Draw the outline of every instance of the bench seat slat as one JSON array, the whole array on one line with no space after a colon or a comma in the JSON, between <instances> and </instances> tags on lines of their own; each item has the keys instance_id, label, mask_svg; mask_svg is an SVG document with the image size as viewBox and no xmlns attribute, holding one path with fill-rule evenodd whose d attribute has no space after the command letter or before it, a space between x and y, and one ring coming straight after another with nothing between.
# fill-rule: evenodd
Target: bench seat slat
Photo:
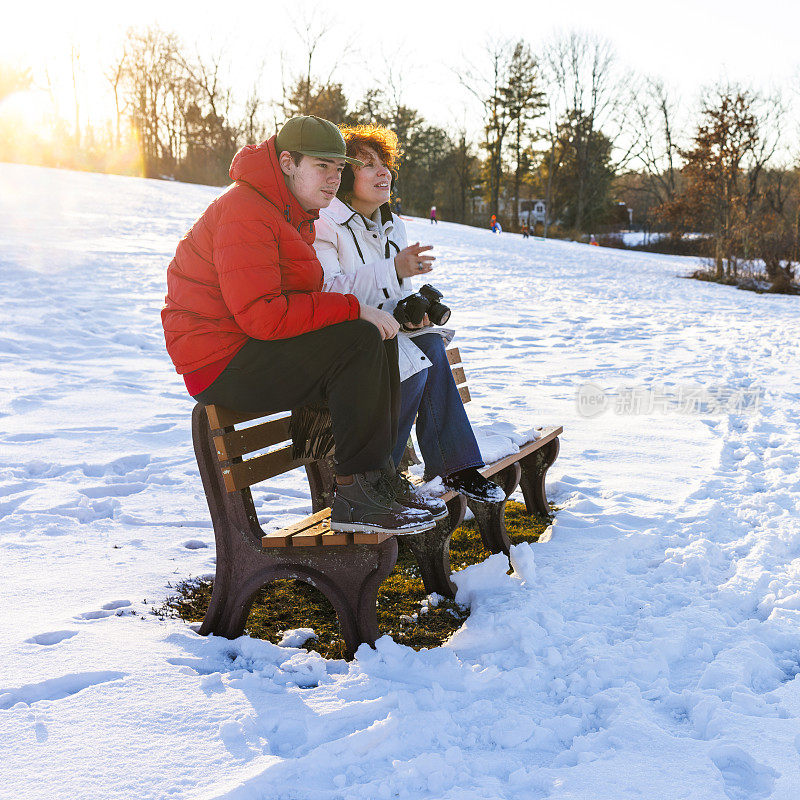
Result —
<instances>
[{"instance_id":1,"label":"bench seat slat","mask_svg":"<svg viewBox=\"0 0 800 800\"><path fill-rule=\"evenodd\" d=\"M232 492L246 488L274 476L279 475L303 465L305 461L291 458L291 445L277 450L237 463L220 466L227 491Z\"/></svg>"},{"instance_id":2,"label":"bench seat slat","mask_svg":"<svg viewBox=\"0 0 800 800\"><path fill-rule=\"evenodd\" d=\"M290 418L288 416L240 430L236 430L214 437L214 441L218 457L221 461L228 460L290 440L289 431L289 424Z\"/></svg>"},{"instance_id":3,"label":"bench seat slat","mask_svg":"<svg viewBox=\"0 0 800 800\"><path fill-rule=\"evenodd\" d=\"M344 545L353 543L353 534L348 532L334 531L329 529L322 533L321 542L322 546L331 546Z\"/></svg>"},{"instance_id":4,"label":"bench seat slat","mask_svg":"<svg viewBox=\"0 0 800 800\"><path fill-rule=\"evenodd\" d=\"M288 526L284 529L266 534L262 538L262 547L277 546L284 547L291 546L293 536L323 523L329 519L331 511L329 507Z\"/></svg>"},{"instance_id":5,"label":"bench seat slat","mask_svg":"<svg viewBox=\"0 0 800 800\"><path fill-rule=\"evenodd\" d=\"M291 547L316 546L321 544L323 534L326 528L323 522L318 524L303 531L297 533L292 536L289 543Z\"/></svg>"},{"instance_id":6,"label":"bench seat slat","mask_svg":"<svg viewBox=\"0 0 800 800\"><path fill-rule=\"evenodd\" d=\"M462 403L465 404L471 401L471 396L467 385L465 384L458 387L459 394L462 400Z\"/></svg>"},{"instance_id":7,"label":"bench seat slat","mask_svg":"<svg viewBox=\"0 0 800 800\"><path fill-rule=\"evenodd\" d=\"M330 508L327 508L279 531L272 532L262 537L262 547L293 547L316 546L342 546L350 544L378 544L390 538L395 534L387 533L354 533L334 531L330 527Z\"/></svg>"},{"instance_id":8,"label":"bench seat slat","mask_svg":"<svg viewBox=\"0 0 800 800\"><path fill-rule=\"evenodd\" d=\"M356 532L352 534L355 545L356 544L378 544L395 536L393 533L369 532Z\"/></svg>"},{"instance_id":9,"label":"bench seat slat","mask_svg":"<svg viewBox=\"0 0 800 800\"><path fill-rule=\"evenodd\" d=\"M456 385L459 386L466 383L466 376L464 371L462 367L453 367L452 370L453 377Z\"/></svg>"},{"instance_id":10,"label":"bench seat slat","mask_svg":"<svg viewBox=\"0 0 800 800\"><path fill-rule=\"evenodd\" d=\"M261 542L262 547L288 547L291 536L286 536L284 531L278 531L276 532L272 532L263 536Z\"/></svg>"},{"instance_id":11,"label":"bench seat slat","mask_svg":"<svg viewBox=\"0 0 800 800\"><path fill-rule=\"evenodd\" d=\"M539 438L522 445L518 452L509 455L479 470L485 477L489 477L495 474L511 464L529 455L542 447L563 432L563 427L559 426L542 427Z\"/></svg>"}]
</instances>

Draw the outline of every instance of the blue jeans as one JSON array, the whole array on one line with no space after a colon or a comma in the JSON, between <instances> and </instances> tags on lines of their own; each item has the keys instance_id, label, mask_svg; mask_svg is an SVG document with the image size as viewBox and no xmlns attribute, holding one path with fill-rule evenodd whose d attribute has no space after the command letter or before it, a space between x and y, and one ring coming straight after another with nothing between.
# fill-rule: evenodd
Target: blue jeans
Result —
<instances>
[{"instance_id":1,"label":"blue jeans","mask_svg":"<svg viewBox=\"0 0 800 800\"><path fill-rule=\"evenodd\" d=\"M431 361L431 366L400 382L401 404L398 427L398 437L392 456L396 466L401 461L416 414L417 418L416 428L418 441L425 468L426 479L437 475L445 477L464 468L484 466L475 437L453 378L446 354L444 340L437 332L416 336L413 341Z\"/></svg>"}]
</instances>

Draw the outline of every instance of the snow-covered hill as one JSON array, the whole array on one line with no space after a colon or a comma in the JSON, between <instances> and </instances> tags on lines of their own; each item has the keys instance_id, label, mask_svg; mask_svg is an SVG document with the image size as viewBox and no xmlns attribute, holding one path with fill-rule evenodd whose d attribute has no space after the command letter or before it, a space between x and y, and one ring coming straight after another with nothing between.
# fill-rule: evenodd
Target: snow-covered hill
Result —
<instances>
[{"instance_id":1,"label":"snow-covered hill","mask_svg":"<svg viewBox=\"0 0 800 800\"><path fill-rule=\"evenodd\" d=\"M182 577L214 573L214 539L190 443L188 398L165 353L159 319L167 263L180 237L218 189L0 164L0 454L0 764L0 799L139 800L162 798L438 798L725 800L796 798L800 781L800 465L800 305L797 298L762 296L685 280L691 260L533 240L450 224L410 220L409 239L432 242L439 257L432 279L450 305L474 400L467 410L483 428L563 423L562 452L551 473L550 495L560 506L551 543L515 548L513 576L499 555L458 575L461 598L473 604L468 624L444 647L418 654L385 638L350 664L256 640L201 638L181 622L159 621L148 613ZM257 499L266 527L277 527L311 511L301 473L272 481ZM598 398L609 406L595 417L579 414L576 395Z\"/></svg>"}]
</instances>

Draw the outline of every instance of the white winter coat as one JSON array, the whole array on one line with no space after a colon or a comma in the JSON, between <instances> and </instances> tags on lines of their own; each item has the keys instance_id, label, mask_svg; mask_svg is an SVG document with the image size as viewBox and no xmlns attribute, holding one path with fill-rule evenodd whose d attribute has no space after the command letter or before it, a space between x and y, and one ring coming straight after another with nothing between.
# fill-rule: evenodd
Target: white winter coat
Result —
<instances>
[{"instance_id":1,"label":"white winter coat","mask_svg":"<svg viewBox=\"0 0 800 800\"><path fill-rule=\"evenodd\" d=\"M383 205L369 220L336 197L328 207L320 210L320 216L316 223L315 250L324 270L324 291L354 294L361 303L380 308L391 313L399 300L415 291L409 278L398 280L393 258L408 245L404 223ZM427 329L410 334L402 332L398 335L400 378L404 380L418 372L429 367L431 362L413 342L413 336L434 331L441 334L447 343L453 339L454 331L444 328Z\"/></svg>"}]
</instances>

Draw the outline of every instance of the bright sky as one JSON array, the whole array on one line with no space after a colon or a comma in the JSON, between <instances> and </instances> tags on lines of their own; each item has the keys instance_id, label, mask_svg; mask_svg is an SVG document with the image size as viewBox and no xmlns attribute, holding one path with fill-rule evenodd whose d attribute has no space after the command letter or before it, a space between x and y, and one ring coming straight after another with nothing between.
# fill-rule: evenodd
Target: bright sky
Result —
<instances>
[{"instance_id":1,"label":"bright sky","mask_svg":"<svg viewBox=\"0 0 800 800\"><path fill-rule=\"evenodd\" d=\"M632 0L559 0L547 3L530 0L509 0L453 3L442 0L416 0L387 4L338 0L327 3L298 0L225 3L202 0L137 0L130 2L79 0L60 2L30 0L6 5L0 16L0 60L31 65L42 86L46 66L65 117L73 116L70 53L72 44L80 50L79 88L82 111L93 117L110 115L111 104L101 72L119 49L127 27L154 24L178 34L186 45L206 52L226 48L230 69L230 82L237 95L244 98L264 65L260 85L266 99L280 95L281 56L290 70L300 69L303 48L291 22L314 13L330 21L330 32L323 40L314 62L314 72L326 76L337 66L335 75L353 98L385 74L388 59L402 76L404 102L419 109L429 121L449 127L477 115L469 95L455 77L467 58L476 60L488 38L525 38L535 47L557 32L577 28L611 39L622 64L642 73L658 74L679 91L685 107L694 107L700 87L725 77L764 89L779 87L789 94L800 85L800 2L796 0L675 0L637 3Z\"/></svg>"}]
</instances>

